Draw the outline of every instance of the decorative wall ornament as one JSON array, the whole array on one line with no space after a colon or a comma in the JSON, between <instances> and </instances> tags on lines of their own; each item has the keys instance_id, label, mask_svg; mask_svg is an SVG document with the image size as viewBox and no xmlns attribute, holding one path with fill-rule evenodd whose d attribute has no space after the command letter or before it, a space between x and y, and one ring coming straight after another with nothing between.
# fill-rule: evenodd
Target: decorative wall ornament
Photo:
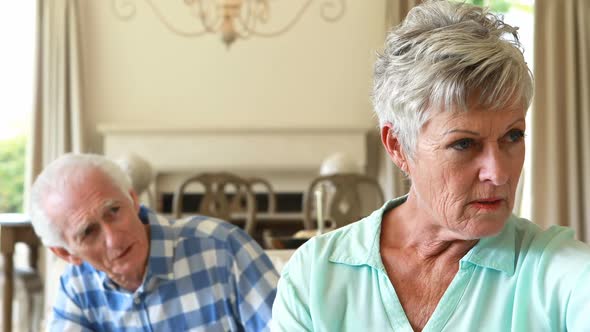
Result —
<instances>
[{"instance_id":1,"label":"decorative wall ornament","mask_svg":"<svg viewBox=\"0 0 590 332\"><path fill-rule=\"evenodd\" d=\"M305 0L294 16L280 27L270 31L264 30L264 26L269 23L272 12L272 2L280 1L287 2L292 0L181 0L188 13L198 22L199 27L194 30L185 30L178 27L165 15L162 9L162 4L168 5L175 2L167 1L144 0L153 11L156 16L170 31L181 36L190 37L196 37L211 33L221 33L223 42L229 47L237 38L247 39L252 36L263 37L273 37L278 36L290 30L301 18L313 2L320 2L320 17L327 22L334 22L338 20L344 15L346 8L345 0ZM136 15L136 5L134 0L112 0L112 7L115 15L124 20L129 20Z\"/></svg>"}]
</instances>

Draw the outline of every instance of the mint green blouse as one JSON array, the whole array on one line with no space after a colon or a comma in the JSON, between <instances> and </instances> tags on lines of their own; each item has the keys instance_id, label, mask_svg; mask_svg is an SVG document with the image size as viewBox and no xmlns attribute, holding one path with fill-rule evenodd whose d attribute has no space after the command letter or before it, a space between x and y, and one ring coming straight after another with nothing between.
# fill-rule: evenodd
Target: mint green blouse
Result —
<instances>
[{"instance_id":1,"label":"mint green blouse","mask_svg":"<svg viewBox=\"0 0 590 332\"><path fill-rule=\"evenodd\" d=\"M544 231L527 220L511 216L498 236L481 239L461 260L459 270L441 299L423 331L590 331L590 247L573 239L573 230L556 226ZM311 240L297 250L283 270L273 308L273 323L275 331L413 331L383 265L379 251L379 243L382 214L406 201L403 197L387 203L380 209L360 221Z\"/></svg>"}]
</instances>

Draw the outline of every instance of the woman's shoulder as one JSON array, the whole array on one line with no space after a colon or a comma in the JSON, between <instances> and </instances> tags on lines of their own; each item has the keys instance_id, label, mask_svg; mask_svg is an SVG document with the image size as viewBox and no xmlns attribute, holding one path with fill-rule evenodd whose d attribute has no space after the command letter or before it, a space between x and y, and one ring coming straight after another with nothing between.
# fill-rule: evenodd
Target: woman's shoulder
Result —
<instances>
[{"instance_id":1,"label":"woman's shoulder","mask_svg":"<svg viewBox=\"0 0 590 332\"><path fill-rule=\"evenodd\" d=\"M552 226L544 229L525 219L512 217L509 224L515 228L516 267L517 271L515 277L522 280L513 284L520 289L520 294L528 294L528 309L532 316L537 314L550 320L554 330L577 330L576 326L587 326L587 313L590 308L590 302L587 295L590 290L590 285L587 281L590 276L590 246L575 239L573 230L567 227L559 226Z\"/></svg>"},{"instance_id":2,"label":"woman's shoulder","mask_svg":"<svg viewBox=\"0 0 590 332\"><path fill-rule=\"evenodd\" d=\"M572 228L554 225L544 229L526 219L513 216L510 220L515 229L516 239L516 244L519 251L517 255L526 257L530 260L534 260L537 264L549 266L559 266L558 270L577 269L583 269L590 266L590 245L575 239L575 233Z\"/></svg>"},{"instance_id":3,"label":"woman's shoulder","mask_svg":"<svg viewBox=\"0 0 590 332\"><path fill-rule=\"evenodd\" d=\"M554 246L569 245L579 246L582 251L590 251L590 245L587 244L575 239L575 231L569 227L554 225L548 227L544 229L527 219L518 217L513 215L509 221L514 227L518 236L525 238L529 238L536 246L545 247L549 246L550 248Z\"/></svg>"},{"instance_id":4,"label":"woman's shoulder","mask_svg":"<svg viewBox=\"0 0 590 332\"><path fill-rule=\"evenodd\" d=\"M298 248L284 268L282 274L290 274L304 270L309 271L316 271L328 268L333 261L337 260L341 257L367 257L371 250L374 239L378 234L378 230L379 224L370 216L356 222L321 235L315 236Z\"/></svg>"},{"instance_id":5,"label":"woman's shoulder","mask_svg":"<svg viewBox=\"0 0 590 332\"><path fill-rule=\"evenodd\" d=\"M317 235L311 238L298 248L293 255L285 269L288 270L290 265L292 265L296 262L301 263L310 263L310 261L322 261L334 251L334 247L341 243L347 235L351 228L359 227L355 224L351 224L344 227L336 229L321 235Z\"/></svg>"}]
</instances>

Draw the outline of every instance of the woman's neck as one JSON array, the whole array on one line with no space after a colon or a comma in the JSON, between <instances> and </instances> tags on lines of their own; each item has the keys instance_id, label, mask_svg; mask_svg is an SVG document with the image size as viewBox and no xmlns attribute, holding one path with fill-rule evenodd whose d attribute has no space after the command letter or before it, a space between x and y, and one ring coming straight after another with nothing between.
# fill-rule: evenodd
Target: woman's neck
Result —
<instances>
[{"instance_id":1,"label":"woman's neck","mask_svg":"<svg viewBox=\"0 0 590 332\"><path fill-rule=\"evenodd\" d=\"M459 261L478 241L477 239L465 239L451 230L446 228L441 224L436 222L424 209L419 207L416 197L411 191L406 202L384 214L381 229L381 246L383 249L398 250L402 250L408 254L415 254L419 259L428 260L445 257L447 259Z\"/></svg>"}]
</instances>

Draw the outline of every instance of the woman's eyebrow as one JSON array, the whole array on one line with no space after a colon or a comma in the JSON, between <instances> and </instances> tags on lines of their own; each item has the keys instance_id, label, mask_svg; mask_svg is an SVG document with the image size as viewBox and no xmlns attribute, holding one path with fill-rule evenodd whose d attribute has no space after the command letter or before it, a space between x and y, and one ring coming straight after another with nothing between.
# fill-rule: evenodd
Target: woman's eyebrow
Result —
<instances>
[{"instance_id":1,"label":"woman's eyebrow","mask_svg":"<svg viewBox=\"0 0 590 332\"><path fill-rule=\"evenodd\" d=\"M521 118L519 118L507 126L506 129L510 129L510 127L511 127L517 123L520 122L525 122L525 120L522 116Z\"/></svg>"},{"instance_id":2,"label":"woman's eyebrow","mask_svg":"<svg viewBox=\"0 0 590 332\"><path fill-rule=\"evenodd\" d=\"M457 129L453 129L448 131L443 135L446 135L456 133L461 133L468 134L476 136L480 136L481 135L477 132L476 132L469 130Z\"/></svg>"},{"instance_id":3,"label":"woman's eyebrow","mask_svg":"<svg viewBox=\"0 0 590 332\"><path fill-rule=\"evenodd\" d=\"M446 135L456 133L470 134L471 135L476 136L480 136L481 135L477 132L471 131L472 130L456 129L452 129L447 131L443 134ZM516 124L516 123L521 122L525 122L525 119L521 117L517 119L511 123L506 127L508 129Z\"/></svg>"}]
</instances>

